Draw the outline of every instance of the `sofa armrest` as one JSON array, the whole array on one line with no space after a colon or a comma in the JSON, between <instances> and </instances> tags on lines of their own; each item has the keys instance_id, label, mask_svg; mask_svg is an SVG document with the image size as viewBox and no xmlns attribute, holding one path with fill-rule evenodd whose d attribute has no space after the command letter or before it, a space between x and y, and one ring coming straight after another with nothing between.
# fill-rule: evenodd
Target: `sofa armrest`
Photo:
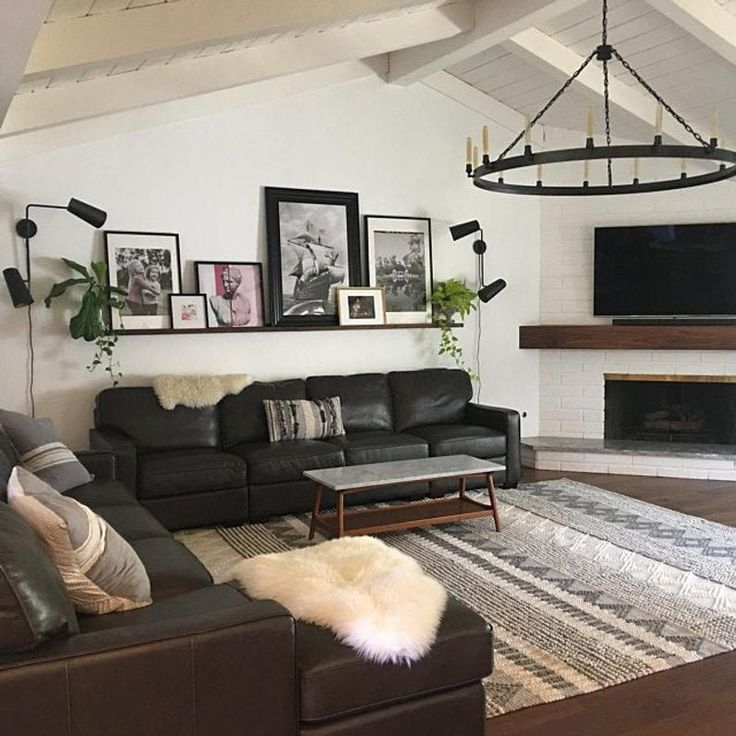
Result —
<instances>
[{"instance_id":1,"label":"sofa armrest","mask_svg":"<svg viewBox=\"0 0 736 736\"><path fill-rule=\"evenodd\" d=\"M137 496L137 451L134 441L126 435L115 430L93 428L89 432L90 445L91 449L112 453L115 457L115 470L116 478L122 482L133 494Z\"/></svg>"},{"instance_id":2,"label":"sofa armrest","mask_svg":"<svg viewBox=\"0 0 736 736\"><path fill-rule=\"evenodd\" d=\"M105 627L59 640L26 655L0 658L0 732L57 734L61 723L77 736L96 736L103 733L196 733L200 736L236 736L246 731L254 736L295 735L296 705L294 621L285 609L271 601L251 601L229 585L218 585L160 601L145 609L99 617L99 622L87 620L86 625Z\"/></svg>"},{"instance_id":3,"label":"sofa armrest","mask_svg":"<svg viewBox=\"0 0 736 736\"><path fill-rule=\"evenodd\" d=\"M512 409L473 403L468 403L466 411L466 420L470 423L484 426L504 433L506 438L506 470L504 483L505 487L516 487L521 477L520 428L520 416L518 411Z\"/></svg>"},{"instance_id":4,"label":"sofa armrest","mask_svg":"<svg viewBox=\"0 0 736 736\"><path fill-rule=\"evenodd\" d=\"M103 480L114 480L116 476L116 469L115 456L112 452L88 450L89 451L76 451L75 455L82 464L95 478Z\"/></svg>"}]
</instances>

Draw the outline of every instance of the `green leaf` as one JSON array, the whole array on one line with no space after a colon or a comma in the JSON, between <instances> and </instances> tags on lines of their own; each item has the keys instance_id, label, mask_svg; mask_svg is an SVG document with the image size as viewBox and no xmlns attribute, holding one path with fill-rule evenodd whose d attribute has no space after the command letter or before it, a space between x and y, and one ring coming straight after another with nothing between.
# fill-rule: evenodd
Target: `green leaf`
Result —
<instances>
[{"instance_id":1,"label":"green leaf","mask_svg":"<svg viewBox=\"0 0 736 736\"><path fill-rule=\"evenodd\" d=\"M100 316L100 305L96 296L92 291L87 291L83 296L81 308L77 314L71 318L69 325L71 336L75 339L81 338L89 342L96 340L99 336L103 334L103 325Z\"/></svg>"},{"instance_id":2,"label":"green leaf","mask_svg":"<svg viewBox=\"0 0 736 736\"><path fill-rule=\"evenodd\" d=\"M61 259L70 269L75 271L81 274L87 280L91 282L92 280L91 275L86 267L70 259L62 257Z\"/></svg>"},{"instance_id":3,"label":"green leaf","mask_svg":"<svg viewBox=\"0 0 736 736\"><path fill-rule=\"evenodd\" d=\"M53 284L49 293L44 300L46 307L50 308L51 304L51 300L64 294L69 287L79 284L88 284L88 279L76 278L74 279L68 279L64 281Z\"/></svg>"},{"instance_id":4,"label":"green leaf","mask_svg":"<svg viewBox=\"0 0 736 736\"><path fill-rule=\"evenodd\" d=\"M100 284L104 284L106 279L107 267L104 261L93 261L91 264L92 269L97 279Z\"/></svg>"}]
</instances>

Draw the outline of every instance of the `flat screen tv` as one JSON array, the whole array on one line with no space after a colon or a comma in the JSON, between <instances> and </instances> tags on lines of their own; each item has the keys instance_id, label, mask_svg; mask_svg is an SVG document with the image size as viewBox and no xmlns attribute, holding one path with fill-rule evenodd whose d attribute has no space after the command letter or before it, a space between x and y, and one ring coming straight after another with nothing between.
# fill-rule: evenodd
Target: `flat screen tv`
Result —
<instances>
[{"instance_id":1,"label":"flat screen tv","mask_svg":"<svg viewBox=\"0 0 736 736\"><path fill-rule=\"evenodd\" d=\"M736 223L711 224L638 226L628 227L604 227L595 229L594 278L594 314L600 316L736 316Z\"/></svg>"}]
</instances>

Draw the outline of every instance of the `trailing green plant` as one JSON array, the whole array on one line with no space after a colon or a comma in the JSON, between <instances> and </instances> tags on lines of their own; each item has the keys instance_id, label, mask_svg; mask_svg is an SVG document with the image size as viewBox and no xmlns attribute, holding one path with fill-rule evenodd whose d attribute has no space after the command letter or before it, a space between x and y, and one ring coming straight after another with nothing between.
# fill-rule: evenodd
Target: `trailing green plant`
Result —
<instances>
[{"instance_id":1,"label":"trailing green plant","mask_svg":"<svg viewBox=\"0 0 736 736\"><path fill-rule=\"evenodd\" d=\"M104 366L104 371L108 373L113 386L117 385L122 374L114 353L118 338L111 328L109 316L112 309L122 309L124 302L122 298L128 292L107 283L107 265L101 261L91 262L91 271L81 264L66 258L61 258L65 265L80 276L53 284L44 302L47 308L51 307L52 300L65 294L68 289L78 287L85 289L81 301L80 310L69 320L69 331L72 339L82 339L95 344L95 351L87 370L93 371L99 366Z\"/></svg>"},{"instance_id":2,"label":"trailing green plant","mask_svg":"<svg viewBox=\"0 0 736 736\"><path fill-rule=\"evenodd\" d=\"M479 378L465 362L462 348L457 337L453 332L453 320L458 316L463 320L471 311L476 309L477 294L462 281L455 279L450 279L436 283L431 296L431 302L434 306L434 322L440 329L439 355L445 354L452 358L457 366L468 373L472 381Z\"/></svg>"}]
</instances>

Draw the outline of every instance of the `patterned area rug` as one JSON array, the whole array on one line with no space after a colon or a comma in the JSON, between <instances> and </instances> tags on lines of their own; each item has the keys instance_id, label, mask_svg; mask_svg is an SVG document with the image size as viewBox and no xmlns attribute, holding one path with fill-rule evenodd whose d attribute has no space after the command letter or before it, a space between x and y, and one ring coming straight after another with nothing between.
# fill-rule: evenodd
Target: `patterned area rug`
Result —
<instances>
[{"instance_id":1,"label":"patterned area rug","mask_svg":"<svg viewBox=\"0 0 736 736\"><path fill-rule=\"evenodd\" d=\"M493 624L495 635L496 670L486 683L488 717L589 692L736 649L736 529L675 512L574 481L564 479L527 484L516 489L498 490L503 531L494 533L492 521L485 519L382 535L383 540L415 558L452 593ZM307 545L308 516L283 517L265 524L186 531L177 535L221 581L240 558Z\"/></svg>"}]
</instances>

